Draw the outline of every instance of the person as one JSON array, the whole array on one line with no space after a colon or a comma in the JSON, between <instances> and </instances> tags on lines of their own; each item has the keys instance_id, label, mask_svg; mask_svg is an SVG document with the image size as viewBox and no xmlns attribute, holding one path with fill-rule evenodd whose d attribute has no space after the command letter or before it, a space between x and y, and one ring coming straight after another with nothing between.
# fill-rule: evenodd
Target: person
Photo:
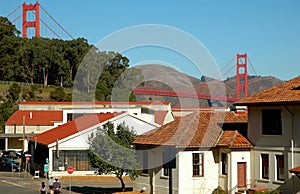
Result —
<instances>
[{"instance_id":1,"label":"person","mask_svg":"<svg viewBox=\"0 0 300 194\"><path fill-rule=\"evenodd\" d=\"M42 184L39 189L40 194L47 194L47 189L43 181Z\"/></svg>"},{"instance_id":2,"label":"person","mask_svg":"<svg viewBox=\"0 0 300 194\"><path fill-rule=\"evenodd\" d=\"M50 193L51 194L55 193L54 192L53 188L53 184L54 182L53 177L50 177L49 181L48 181Z\"/></svg>"},{"instance_id":3,"label":"person","mask_svg":"<svg viewBox=\"0 0 300 194\"><path fill-rule=\"evenodd\" d=\"M56 177L54 182L53 185L54 194L60 194L61 185L57 177Z\"/></svg>"},{"instance_id":4,"label":"person","mask_svg":"<svg viewBox=\"0 0 300 194\"><path fill-rule=\"evenodd\" d=\"M20 170L22 171L26 170L26 159L25 154L23 149L21 152L21 166Z\"/></svg>"}]
</instances>

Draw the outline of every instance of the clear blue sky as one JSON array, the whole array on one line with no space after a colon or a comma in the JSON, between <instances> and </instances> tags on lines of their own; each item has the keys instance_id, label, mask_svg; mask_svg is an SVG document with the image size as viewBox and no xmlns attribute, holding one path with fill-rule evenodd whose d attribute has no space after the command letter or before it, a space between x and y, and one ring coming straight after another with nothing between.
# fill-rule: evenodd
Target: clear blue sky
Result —
<instances>
[{"instance_id":1,"label":"clear blue sky","mask_svg":"<svg viewBox=\"0 0 300 194\"><path fill-rule=\"evenodd\" d=\"M247 53L254 68L257 74L263 76L274 76L280 79L287 80L300 75L300 1L296 0L253 0L249 1L227 0L193 0L185 1L163 0L108 0L104 1L98 0L90 0L86 1L78 0L67 0L63 1L53 0L39 0L41 5L74 37L85 37L91 44L95 44L100 40L113 33L124 28L144 24L159 24L171 26L186 32L198 39L209 51L212 54L220 68L227 64L237 53ZM161 60L171 64L181 71L194 76L199 77L186 61L178 59L176 56L172 59L171 55L166 54L168 60L162 56L148 56L144 57L140 54L125 52L124 55L128 57L132 64L149 59ZM19 0L0 0L0 16L6 16L25 1ZM143 48L148 52L152 52L153 55L161 53L156 49L153 53L151 48ZM35 3L36 1L25 0L26 3ZM251 69L249 73L254 73Z\"/></svg>"}]
</instances>

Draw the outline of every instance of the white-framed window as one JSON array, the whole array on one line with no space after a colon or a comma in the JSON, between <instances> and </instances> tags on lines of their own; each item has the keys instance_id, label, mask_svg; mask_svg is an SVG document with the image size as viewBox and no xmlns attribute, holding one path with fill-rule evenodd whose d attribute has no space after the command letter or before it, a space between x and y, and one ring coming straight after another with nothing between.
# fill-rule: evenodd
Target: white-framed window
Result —
<instances>
[{"instance_id":1,"label":"white-framed window","mask_svg":"<svg viewBox=\"0 0 300 194\"><path fill-rule=\"evenodd\" d=\"M204 154L202 153L192 153L192 159L193 175L195 177L203 177L204 175Z\"/></svg>"},{"instance_id":2,"label":"white-framed window","mask_svg":"<svg viewBox=\"0 0 300 194\"><path fill-rule=\"evenodd\" d=\"M221 174L223 175L227 175L228 172L227 171L228 160L227 157L227 153L221 153Z\"/></svg>"},{"instance_id":3,"label":"white-framed window","mask_svg":"<svg viewBox=\"0 0 300 194\"><path fill-rule=\"evenodd\" d=\"M171 169L167 168L163 168L162 171L162 175L168 177L170 174L169 170Z\"/></svg>"},{"instance_id":4,"label":"white-framed window","mask_svg":"<svg viewBox=\"0 0 300 194\"><path fill-rule=\"evenodd\" d=\"M284 155L276 155L276 179L279 181L283 181L285 180L284 173Z\"/></svg>"},{"instance_id":5,"label":"white-framed window","mask_svg":"<svg viewBox=\"0 0 300 194\"><path fill-rule=\"evenodd\" d=\"M269 179L269 154L261 154L261 178L264 179Z\"/></svg>"}]
</instances>

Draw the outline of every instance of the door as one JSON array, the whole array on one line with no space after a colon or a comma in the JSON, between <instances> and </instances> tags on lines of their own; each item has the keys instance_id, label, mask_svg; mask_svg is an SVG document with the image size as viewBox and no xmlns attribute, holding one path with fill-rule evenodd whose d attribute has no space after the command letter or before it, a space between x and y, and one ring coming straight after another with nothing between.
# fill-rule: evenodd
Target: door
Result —
<instances>
[{"instance_id":1,"label":"door","mask_svg":"<svg viewBox=\"0 0 300 194\"><path fill-rule=\"evenodd\" d=\"M238 162L237 165L237 174L238 182L237 180L238 184L238 188L245 187L246 187L246 162Z\"/></svg>"}]
</instances>

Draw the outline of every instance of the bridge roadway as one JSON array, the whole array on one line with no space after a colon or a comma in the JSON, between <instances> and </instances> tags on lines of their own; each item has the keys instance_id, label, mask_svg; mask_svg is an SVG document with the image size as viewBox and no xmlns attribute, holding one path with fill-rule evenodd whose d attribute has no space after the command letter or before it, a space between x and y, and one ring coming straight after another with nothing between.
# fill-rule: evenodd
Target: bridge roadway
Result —
<instances>
[{"instance_id":1,"label":"bridge roadway","mask_svg":"<svg viewBox=\"0 0 300 194\"><path fill-rule=\"evenodd\" d=\"M32 179L29 175L25 175L21 173L0 172L0 193L7 194L37 194L39 187L43 181L48 187L47 179L43 178L37 179ZM61 180L62 188L62 193L65 194L92 193L107 194L115 192L120 191L120 181L91 180L74 180L70 179L68 180ZM125 181L126 186L126 190L132 190L132 182L128 181Z\"/></svg>"}]
</instances>

